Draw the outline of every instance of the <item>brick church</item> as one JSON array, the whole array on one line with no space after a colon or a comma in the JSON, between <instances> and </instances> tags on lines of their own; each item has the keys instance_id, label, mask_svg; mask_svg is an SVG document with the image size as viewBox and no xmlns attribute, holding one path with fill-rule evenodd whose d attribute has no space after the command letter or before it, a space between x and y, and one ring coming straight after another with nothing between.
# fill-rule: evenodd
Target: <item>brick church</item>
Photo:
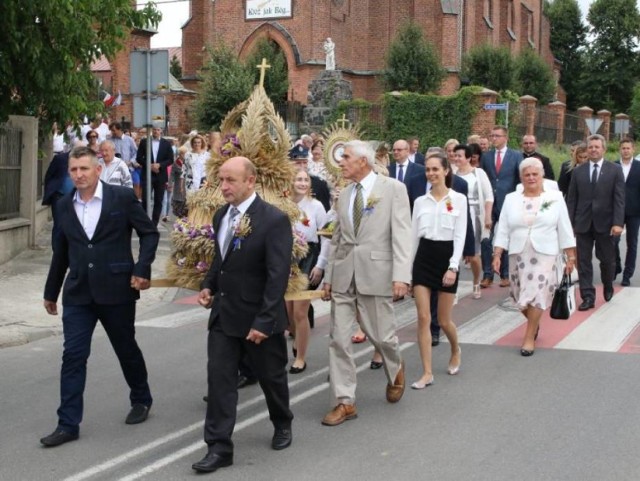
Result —
<instances>
[{"instance_id":1,"label":"brick church","mask_svg":"<svg viewBox=\"0 0 640 481\"><path fill-rule=\"evenodd\" d=\"M306 103L308 85L325 67L324 41L329 36L335 44L336 67L352 85L354 98L374 100L383 92L378 77L384 66L384 55L401 25L410 19L421 25L426 36L435 46L449 74L441 88L441 94L450 94L460 87L460 72L462 56L474 46L485 43L507 46L514 55L524 48L534 48L559 76L559 69L549 48L550 24L542 12L543 0L190 0L190 15L182 30L182 58L183 76L180 80L185 92L198 90L197 72L206 62L206 47L220 39L237 51L240 58L247 56L260 39L268 39L276 43L286 56L290 83L288 99ZM185 97L168 114L175 119L173 126L185 131L189 108Z\"/></svg>"}]
</instances>

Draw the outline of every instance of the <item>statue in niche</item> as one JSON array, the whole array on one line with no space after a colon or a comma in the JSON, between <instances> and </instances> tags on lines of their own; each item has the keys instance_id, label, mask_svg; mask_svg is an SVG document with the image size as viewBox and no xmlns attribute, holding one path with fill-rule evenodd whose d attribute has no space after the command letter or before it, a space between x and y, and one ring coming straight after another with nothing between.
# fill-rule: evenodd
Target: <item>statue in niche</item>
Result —
<instances>
[{"instance_id":1,"label":"statue in niche","mask_svg":"<svg viewBox=\"0 0 640 481\"><path fill-rule=\"evenodd\" d=\"M336 66L335 59L335 44L329 36L325 41L323 45L324 50L326 55L326 70L331 71L335 70Z\"/></svg>"}]
</instances>

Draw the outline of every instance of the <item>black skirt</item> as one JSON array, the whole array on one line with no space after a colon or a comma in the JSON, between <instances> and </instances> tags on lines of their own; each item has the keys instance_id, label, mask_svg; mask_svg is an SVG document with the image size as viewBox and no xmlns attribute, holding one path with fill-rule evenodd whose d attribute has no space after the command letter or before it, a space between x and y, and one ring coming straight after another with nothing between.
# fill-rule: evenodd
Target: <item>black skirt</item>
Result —
<instances>
[{"instance_id":1,"label":"black skirt","mask_svg":"<svg viewBox=\"0 0 640 481\"><path fill-rule=\"evenodd\" d=\"M308 276L313 268L316 266L320 251L320 243L314 243L308 242L308 252L306 256L298 262L298 266L302 272Z\"/></svg>"},{"instance_id":2,"label":"black skirt","mask_svg":"<svg viewBox=\"0 0 640 481\"><path fill-rule=\"evenodd\" d=\"M453 241L437 241L421 238L416 254L413 265L412 273L413 285L419 285L440 291L450 293L456 293L458 285L458 272L456 274L455 282L450 286L443 286L442 280L449 266L449 261L453 253Z\"/></svg>"}]
</instances>

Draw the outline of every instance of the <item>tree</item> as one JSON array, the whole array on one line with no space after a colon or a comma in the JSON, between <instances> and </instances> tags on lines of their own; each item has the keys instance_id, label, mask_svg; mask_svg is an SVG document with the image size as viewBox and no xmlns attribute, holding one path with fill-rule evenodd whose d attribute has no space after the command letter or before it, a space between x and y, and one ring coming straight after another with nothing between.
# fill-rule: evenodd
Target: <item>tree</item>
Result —
<instances>
[{"instance_id":1,"label":"tree","mask_svg":"<svg viewBox=\"0 0 640 481\"><path fill-rule=\"evenodd\" d=\"M180 79L182 76L182 67L178 58L177 55L174 54L171 59L170 63L170 67L169 67L171 75L173 75L176 79Z\"/></svg>"},{"instance_id":2,"label":"tree","mask_svg":"<svg viewBox=\"0 0 640 481\"><path fill-rule=\"evenodd\" d=\"M3 0L0 4L0 122L12 114L38 116L43 128L48 128L55 121L64 126L69 120L77 122L81 115L98 111L104 106L96 97L94 78L90 70L91 63L102 55L111 58L123 47L124 41L132 29L158 25L161 16L152 3L137 11L130 0L111 0L107 1L85 0L63 1L33 0L27 1Z\"/></svg>"},{"instance_id":3,"label":"tree","mask_svg":"<svg viewBox=\"0 0 640 481\"><path fill-rule=\"evenodd\" d=\"M485 87L499 92L513 89L514 80L513 79L513 60L509 50L505 47L493 47L487 44L473 47L468 53L464 55L462 65L462 77L468 79L471 85L475 85Z\"/></svg>"},{"instance_id":4,"label":"tree","mask_svg":"<svg viewBox=\"0 0 640 481\"><path fill-rule=\"evenodd\" d=\"M640 139L640 83L637 83L633 90L633 95L631 104L628 113L629 117L630 116L633 127L633 132L631 132L636 139Z\"/></svg>"},{"instance_id":5,"label":"tree","mask_svg":"<svg viewBox=\"0 0 640 481\"><path fill-rule=\"evenodd\" d=\"M633 94L633 88L640 70L638 66L638 35L640 31L640 14L635 0L595 0L590 7L587 19L591 25L590 33L593 37L592 43L587 50L581 85L584 103L597 110L605 108L615 112L624 112L629 108Z\"/></svg>"},{"instance_id":6,"label":"tree","mask_svg":"<svg viewBox=\"0 0 640 481\"><path fill-rule=\"evenodd\" d=\"M393 90L408 91L418 93L430 93L438 90L446 74L441 65L440 59L431 43L424 38L421 27L412 22L408 22L399 29L398 33L392 42L386 55L386 66L383 76L383 81L387 90Z\"/></svg>"},{"instance_id":7,"label":"tree","mask_svg":"<svg viewBox=\"0 0 640 481\"><path fill-rule=\"evenodd\" d=\"M519 54L514 63L514 86L516 91L522 95L531 95L537 98L539 104L545 104L551 102L554 97L556 84L554 78L552 70L542 58L532 48L526 48Z\"/></svg>"},{"instance_id":8,"label":"tree","mask_svg":"<svg viewBox=\"0 0 640 481\"><path fill-rule=\"evenodd\" d=\"M199 130L217 130L229 110L248 98L254 85L254 73L250 71L238 60L237 55L227 46L221 42L209 50L209 60L201 72L202 84L195 101L195 114Z\"/></svg>"},{"instance_id":9,"label":"tree","mask_svg":"<svg viewBox=\"0 0 640 481\"><path fill-rule=\"evenodd\" d=\"M253 51L247 58L245 62L246 67L254 76L254 84L258 84L260 73L256 66L261 64L263 57L270 66L266 72L264 84L265 91L271 100L275 102L285 99L286 101L289 85L287 63L285 55L278 45L274 42L269 40L263 39L257 43Z\"/></svg>"},{"instance_id":10,"label":"tree","mask_svg":"<svg viewBox=\"0 0 640 481\"><path fill-rule=\"evenodd\" d=\"M551 29L550 46L554 56L562 63L562 72L560 80L560 84L564 89L567 95L567 107L572 110L578 109L580 100L580 79L584 71L584 51L586 43L586 37L587 27L582 23L581 12L577 0L554 0L546 3L544 10L549 20Z\"/></svg>"}]
</instances>

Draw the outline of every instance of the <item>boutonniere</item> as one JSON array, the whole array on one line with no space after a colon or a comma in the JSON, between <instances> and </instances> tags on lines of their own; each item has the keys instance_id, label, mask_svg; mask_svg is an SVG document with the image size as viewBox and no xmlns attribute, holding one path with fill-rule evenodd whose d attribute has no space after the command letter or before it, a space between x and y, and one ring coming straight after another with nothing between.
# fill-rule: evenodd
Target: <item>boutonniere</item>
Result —
<instances>
[{"instance_id":1,"label":"boutonniere","mask_svg":"<svg viewBox=\"0 0 640 481\"><path fill-rule=\"evenodd\" d=\"M233 243L233 250L240 250L242 243L251 232L251 222L249 216L243 214L240 218L234 230Z\"/></svg>"},{"instance_id":2,"label":"boutonniere","mask_svg":"<svg viewBox=\"0 0 640 481\"><path fill-rule=\"evenodd\" d=\"M365 214L369 215L373 213L375 207L378 203L380 200L380 198L370 196L367 201L366 205L363 210L364 214Z\"/></svg>"},{"instance_id":3,"label":"boutonniere","mask_svg":"<svg viewBox=\"0 0 640 481\"><path fill-rule=\"evenodd\" d=\"M308 227L310 224L310 220L307 216L305 212L303 210L302 215L300 222L306 227Z\"/></svg>"},{"instance_id":4,"label":"boutonniere","mask_svg":"<svg viewBox=\"0 0 640 481\"><path fill-rule=\"evenodd\" d=\"M540 211L542 213L550 208L551 204L555 202L556 201L550 200L546 200L548 201L545 201L541 204Z\"/></svg>"},{"instance_id":5,"label":"boutonniere","mask_svg":"<svg viewBox=\"0 0 640 481\"><path fill-rule=\"evenodd\" d=\"M451 199L447 199L445 202L445 206L448 213L451 213L454 209Z\"/></svg>"}]
</instances>

